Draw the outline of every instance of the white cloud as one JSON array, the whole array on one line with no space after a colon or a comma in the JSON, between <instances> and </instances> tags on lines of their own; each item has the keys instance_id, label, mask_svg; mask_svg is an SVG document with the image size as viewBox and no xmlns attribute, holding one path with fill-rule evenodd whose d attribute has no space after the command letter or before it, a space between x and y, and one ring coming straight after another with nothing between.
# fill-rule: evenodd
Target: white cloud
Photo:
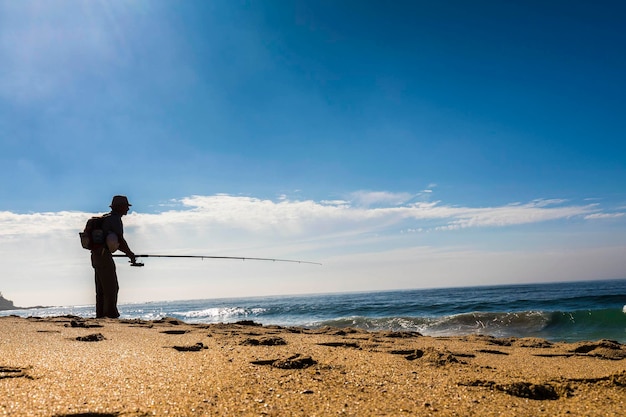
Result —
<instances>
[{"instance_id":1,"label":"white cloud","mask_svg":"<svg viewBox=\"0 0 626 417\"><path fill-rule=\"evenodd\" d=\"M404 195L381 192L367 194L355 193L358 204L342 200L317 202L310 200L292 200L282 197L278 201L221 194L210 196L190 196L174 202L170 210L155 214L133 213L127 217L127 222L131 227L147 229L172 227L198 231L220 230L225 228L238 234L248 235L272 233L280 237L306 237L344 232L385 232L390 228L396 230L408 220L415 226L420 227L419 221L441 223L433 229L451 229L477 227L501 227L580 217L590 219L622 217L623 213L604 213L595 205L563 205L563 200L536 200L529 203L479 208L444 205L439 201L414 203L398 206L396 201ZM0 212L0 235L39 234L81 228L89 214L77 212L15 214L10 212ZM392 206L362 207L364 200L370 204L386 202Z\"/></svg>"},{"instance_id":2,"label":"white cloud","mask_svg":"<svg viewBox=\"0 0 626 417\"><path fill-rule=\"evenodd\" d=\"M598 210L597 206L593 205L577 206L558 206L550 207L556 204L560 204L563 200L538 200L525 204L515 204L497 207L481 208L459 208L450 210L447 217L451 219L442 229L452 229L474 227L500 227L525 224L530 224L562 219L569 219L575 217L583 216Z\"/></svg>"},{"instance_id":3,"label":"white cloud","mask_svg":"<svg viewBox=\"0 0 626 417\"><path fill-rule=\"evenodd\" d=\"M421 220L445 220L448 226L457 227L471 227L504 226L535 223L588 215L601 211L597 205L571 206L562 205L565 200L538 200L525 204L515 204L493 207L477 208L442 205L440 201L430 202L421 202L398 206L400 199L409 199L409 194L396 194L383 192L369 193L354 193L355 201L339 201L318 203L310 200L294 201L283 198L278 202L247 197L238 197L226 195L206 196L194 196L180 200L184 206L191 208L191 211L169 212L177 216L184 216L192 213L205 219L249 229L256 229L276 225L283 227L298 223L297 230L307 230L307 223L317 229L319 221L329 224L334 228L350 225L370 223L373 228L380 229L387 225L401 222L406 219ZM377 204L374 208L368 207Z\"/></svg>"},{"instance_id":4,"label":"white cloud","mask_svg":"<svg viewBox=\"0 0 626 417\"><path fill-rule=\"evenodd\" d=\"M297 247L311 251L318 250L327 250L341 245L353 247L372 244L373 239L381 242L385 238L401 235L403 230L435 231L468 228L502 227L563 219L585 215L598 209L594 206L552 206L543 200L530 203L483 208L459 207L444 205L440 202L414 203L402 206L380 206L373 208L352 205L351 201L316 202L311 200L289 200L283 197L276 201L222 194L210 196L192 196L179 201L180 206L158 214L136 214L129 216L126 222L145 243L147 249L188 250L209 250L232 251L244 248L263 251L263 256L272 256L265 252L275 250L288 242L291 248Z\"/></svg>"},{"instance_id":5,"label":"white cloud","mask_svg":"<svg viewBox=\"0 0 626 417\"><path fill-rule=\"evenodd\" d=\"M583 218L590 220L603 219L613 219L622 217L626 214L624 213L595 213L587 215Z\"/></svg>"},{"instance_id":6,"label":"white cloud","mask_svg":"<svg viewBox=\"0 0 626 417\"><path fill-rule=\"evenodd\" d=\"M64 232L69 230L82 229L86 220L91 215L86 213L65 211L59 212L46 212L40 213L18 214L6 211L0 212L0 237L9 236L39 235L60 232Z\"/></svg>"}]
</instances>

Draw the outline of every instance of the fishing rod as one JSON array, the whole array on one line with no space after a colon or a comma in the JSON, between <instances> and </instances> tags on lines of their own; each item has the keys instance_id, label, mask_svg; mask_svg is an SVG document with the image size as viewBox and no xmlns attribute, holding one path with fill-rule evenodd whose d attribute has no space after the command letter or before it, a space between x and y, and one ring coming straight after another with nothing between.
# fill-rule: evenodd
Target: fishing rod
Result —
<instances>
[{"instance_id":1,"label":"fishing rod","mask_svg":"<svg viewBox=\"0 0 626 417\"><path fill-rule=\"evenodd\" d=\"M144 254L139 255L135 255L135 258L183 258L206 259L215 259L238 260L268 261L277 262L289 262L293 263L322 265L321 263L308 261L298 260L280 259L270 258L248 257L226 256L181 255L164 255ZM140 267L145 265L141 262L131 262L131 266L135 266ZM127 257L127 255L116 254L118 255L111 255L114 257Z\"/></svg>"}]
</instances>

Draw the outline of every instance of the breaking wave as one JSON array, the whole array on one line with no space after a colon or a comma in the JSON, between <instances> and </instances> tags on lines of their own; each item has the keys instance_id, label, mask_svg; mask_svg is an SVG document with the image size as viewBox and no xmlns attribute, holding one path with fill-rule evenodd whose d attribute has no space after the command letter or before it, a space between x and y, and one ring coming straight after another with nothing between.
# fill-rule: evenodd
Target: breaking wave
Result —
<instances>
[{"instance_id":1,"label":"breaking wave","mask_svg":"<svg viewBox=\"0 0 626 417\"><path fill-rule=\"evenodd\" d=\"M188 321L199 321L211 323L214 322L220 322L241 319L246 319L251 317L255 317L266 311L266 309L262 308L224 307L217 307L183 312L175 312L170 313L174 316L179 317Z\"/></svg>"},{"instance_id":2,"label":"breaking wave","mask_svg":"<svg viewBox=\"0 0 626 417\"><path fill-rule=\"evenodd\" d=\"M436 317L386 317L376 318L357 316L327 320L315 323L315 326L354 327L369 330L415 331L427 336L453 336L475 334L482 334L500 337L542 337L550 339L568 341L570 340L612 338L621 333L626 338L626 314L618 309L604 309L602 310L581 310L569 312L548 312L536 311L514 312L475 312Z\"/></svg>"}]
</instances>

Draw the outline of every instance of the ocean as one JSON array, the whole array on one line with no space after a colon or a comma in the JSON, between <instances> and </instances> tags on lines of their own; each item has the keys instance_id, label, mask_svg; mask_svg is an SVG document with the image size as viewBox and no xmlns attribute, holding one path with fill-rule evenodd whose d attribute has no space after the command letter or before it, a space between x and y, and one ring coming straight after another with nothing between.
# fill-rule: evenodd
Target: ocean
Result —
<instances>
[{"instance_id":1,"label":"ocean","mask_svg":"<svg viewBox=\"0 0 626 417\"><path fill-rule=\"evenodd\" d=\"M249 320L265 325L294 326L313 328L326 326L359 328L369 330L412 331L431 336L454 336L476 334L500 337L538 337L553 341L574 341L608 339L626 343L626 279L614 280L537 284L491 286L304 295L151 302L136 304L123 304L119 306L121 318L130 319L154 320L166 317L173 317L189 323L231 323L243 320ZM88 318L94 316L94 306L66 306L22 310L2 311L0 315L34 316L38 317L72 315Z\"/></svg>"}]
</instances>

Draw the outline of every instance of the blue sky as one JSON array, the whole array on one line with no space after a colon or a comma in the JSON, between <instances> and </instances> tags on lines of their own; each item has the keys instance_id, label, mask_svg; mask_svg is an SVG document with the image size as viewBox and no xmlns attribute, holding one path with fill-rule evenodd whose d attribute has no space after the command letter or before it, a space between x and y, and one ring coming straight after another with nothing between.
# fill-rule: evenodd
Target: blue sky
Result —
<instances>
[{"instance_id":1,"label":"blue sky","mask_svg":"<svg viewBox=\"0 0 626 417\"><path fill-rule=\"evenodd\" d=\"M75 236L90 213L105 212L113 194L128 194L134 209L126 221L128 238L135 251L304 258L324 262L323 268L154 261L142 271L121 269L122 301L309 292L319 292L626 277L626 153L623 148L626 87L626 6L617 1L394 1L65 1L0 0L0 230L0 255L7 271L0 290L20 304L89 303L93 292L88 261ZM50 278L67 285L66 291L54 290Z\"/></svg>"}]
</instances>

